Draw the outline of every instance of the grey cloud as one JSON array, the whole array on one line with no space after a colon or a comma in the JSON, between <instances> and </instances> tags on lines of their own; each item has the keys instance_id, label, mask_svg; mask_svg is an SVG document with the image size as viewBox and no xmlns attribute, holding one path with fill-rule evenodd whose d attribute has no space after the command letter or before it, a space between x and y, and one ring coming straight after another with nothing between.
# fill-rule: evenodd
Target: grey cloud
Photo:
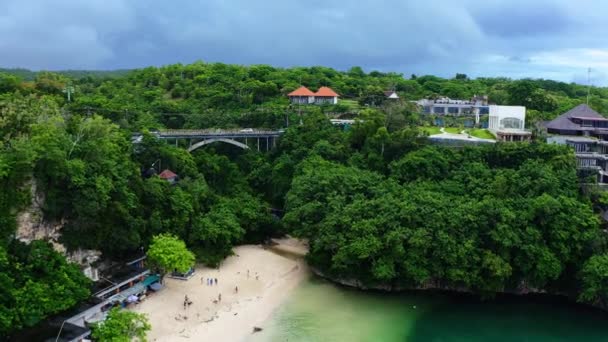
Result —
<instances>
[{"instance_id":1,"label":"grey cloud","mask_svg":"<svg viewBox=\"0 0 608 342\"><path fill-rule=\"evenodd\" d=\"M606 34L600 12L608 7L602 1L584 0L587 11L567 0L546 1L502 0L465 0L457 2L445 0L356 2L344 0L318 0L296 1L272 0L253 2L249 0L216 0L171 2L159 0L57 0L52 2L44 0L2 0L0 8L0 66L54 69L65 68L126 68L191 62L198 60L245 64L266 63L278 66L323 65L345 69L357 64L367 69L448 76L461 72L482 76L500 75L518 77L523 74L532 77L561 75L561 79L570 81L574 71L561 74L557 66L530 67L530 58L539 52L573 48L604 48L608 45L597 40ZM497 62L491 56L503 56Z\"/></svg>"},{"instance_id":2,"label":"grey cloud","mask_svg":"<svg viewBox=\"0 0 608 342\"><path fill-rule=\"evenodd\" d=\"M482 30L490 35L509 38L510 37L533 36L548 34L554 34L567 31L573 26L574 20L564 7L557 2L553 1L549 2L545 1L537 2L528 1L524 3L520 1L509 1L500 3L491 7L487 6L476 7L473 11L476 22L481 26Z\"/></svg>"}]
</instances>

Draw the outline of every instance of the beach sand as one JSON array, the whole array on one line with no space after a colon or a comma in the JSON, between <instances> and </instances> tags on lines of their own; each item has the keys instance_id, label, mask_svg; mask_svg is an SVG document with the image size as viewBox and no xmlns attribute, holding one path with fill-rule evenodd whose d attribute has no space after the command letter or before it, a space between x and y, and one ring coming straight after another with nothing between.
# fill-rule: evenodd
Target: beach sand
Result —
<instances>
[{"instance_id":1,"label":"beach sand","mask_svg":"<svg viewBox=\"0 0 608 342\"><path fill-rule=\"evenodd\" d=\"M309 273L301 256L306 253L306 246L294 239L279 239L274 247L266 249L258 245L247 245L236 247L232 256L223 261L218 270L198 266L195 275L187 281L165 278L165 287L158 293L151 295L131 310L148 314L152 328L148 336L148 341L245 341L252 333L254 327L264 328L263 323ZM206 278L217 278L219 284L210 286L206 284ZM192 304L184 310L184 299L187 295ZM214 302L221 293L221 301ZM238 293L234 290L238 285Z\"/></svg>"}]
</instances>

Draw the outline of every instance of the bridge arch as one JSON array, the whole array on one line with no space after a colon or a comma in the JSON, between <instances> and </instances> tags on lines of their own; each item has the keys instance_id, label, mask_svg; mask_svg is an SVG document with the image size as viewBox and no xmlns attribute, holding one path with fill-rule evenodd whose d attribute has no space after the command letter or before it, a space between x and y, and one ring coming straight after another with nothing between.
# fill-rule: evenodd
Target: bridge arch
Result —
<instances>
[{"instance_id":1,"label":"bridge arch","mask_svg":"<svg viewBox=\"0 0 608 342\"><path fill-rule=\"evenodd\" d=\"M199 142L193 145L188 148L188 151L191 152L203 146L216 142L222 142L234 145L243 149L250 149L247 145L232 139L222 138L215 138L211 139L207 139Z\"/></svg>"}]
</instances>

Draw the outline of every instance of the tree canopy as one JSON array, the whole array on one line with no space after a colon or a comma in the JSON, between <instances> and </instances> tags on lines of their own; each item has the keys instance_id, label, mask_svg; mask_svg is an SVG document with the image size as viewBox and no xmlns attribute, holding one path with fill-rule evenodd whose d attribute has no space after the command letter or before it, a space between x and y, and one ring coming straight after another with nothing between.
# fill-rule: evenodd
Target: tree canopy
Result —
<instances>
[{"instance_id":1,"label":"tree canopy","mask_svg":"<svg viewBox=\"0 0 608 342\"><path fill-rule=\"evenodd\" d=\"M109 259L120 259L149 245L149 258L165 271L186 270L196 261L216 266L238 243L259 243L278 234L291 233L311 239L310 263L329 274L361 280L366 283L417 286L436 284L448 287L467 287L482 295L513 288L533 288L566 293L584 302L601 303L607 301L605 265L606 244L598 214L608 209L606 196L581 193L572 150L540 142L457 149L432 147L420 127L433 119L420 113L409 101L444 96L463 99L486 94L492 103L528 106L528 125L555 117L587 99L586 86L539 79L472 78L460 73L449 79L428 75L405 77L398 73L370 71L355 66L344 72L320 66L287 68L259 65L245 66L198 62L115 72L35 72L0 69L0 286L0 336L30 325L87 297L89 283L76 268L44 242L18 243L17 213L35 204L41 207L44 221L61 227L59 241L69 252L83 248L100 250ZM228 145L211 144L190 153L185 142L167 144L149 132L161 128L252 128L285 129L270 152L244 151ZM339 105L292 106L285 95L302 84L314 90L329 85L342 96ZM608 114L608 88L592 87L589 103L595 109ZM355 118L357 122L346 128L333 126L327 117ZM180 181L171 184L157 175L166 168L178 174ZM387 101L382 92L394 88L402 101ZM69 103L63 91L68 84L76 89ZM47 266L28 256L32 253L50 260ZM142 141L133 145L132 132L142 132Z\"/></svg>"},{"instance_id":2,"label":"tree canopy","mask_svg":"<svg viewBox=\"0 0 608 342\"><path fill-rule=\"evenodd\" d=\"M160 269L163 274L174 270L183 273L187 272L194 264L195 258L193 253L188 250L185 243L173 235L167 234L160 234L152 238L152 242L147 252L147 256L150 263Z\"/></svg>"},{"instance_id":3,"label":"tree canopy","mask_svg":"<svg viewBox=\"0 0 608 342\"><path fill-rule=\"evenodd\" d=\"M145 315L131 311L114 308L109 311L106 320L94 324L92 328L92 336L96 341L103 342L147 342L146 334L152 329L148 319Z\"/></svg>"},{"instance_id":4,"label":"tree canopy","mask_svg":"<svg viewBox=\"0 0 608 342\"><path fill-rule=\"evenodd\" d=\"M563 147L535 144L467 148L463 150L429 147L411 152L391 163L388 176L326 161L316 156L306 159L301 166L302 172L295 177L287 198L286 224L294 229L295 233L310 240L311 249L309 261L324 272L339 278L358 279L369 284L386 284L403 287L423 287L468 288L481 293L493 293L498 291L563 286L565 278L572 277L570 270L581 265L592 254L589 247L603 239L598 220L589 204L579 198L574 166L564 167L563 160L571 152ZM595 274L597 267L595 263L586 267L584 274ZM595 289L600 285L594 281L586 286Z\"/></svg>"}]
</instances>

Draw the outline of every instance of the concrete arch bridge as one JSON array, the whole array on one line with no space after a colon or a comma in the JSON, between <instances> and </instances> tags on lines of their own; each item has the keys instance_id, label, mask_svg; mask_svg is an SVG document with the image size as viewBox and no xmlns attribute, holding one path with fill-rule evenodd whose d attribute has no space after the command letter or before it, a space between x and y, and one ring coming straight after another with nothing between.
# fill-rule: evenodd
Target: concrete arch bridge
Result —
<instances>
[{"instance_id":1,"label":"concrete arch bridge","mask_svg":"<svg viewBox=\"0 0 608 342\"><path fill-rule=\"evenodd\" d=\"M166 140L170 142L174 142L177 147L180 141L187 141L188 151L191 152L201 147L217 142L231 144L240 148L244 149L257 148L258 151L269 150L276 145L276 141L284 132L284 130L239 129L235 130L209 129L199 130L174 129L155 131L150 132L161 140ZM142 135L137 133L132 136L133 143L141 141Z\"/></svg>"}]
</instances>

